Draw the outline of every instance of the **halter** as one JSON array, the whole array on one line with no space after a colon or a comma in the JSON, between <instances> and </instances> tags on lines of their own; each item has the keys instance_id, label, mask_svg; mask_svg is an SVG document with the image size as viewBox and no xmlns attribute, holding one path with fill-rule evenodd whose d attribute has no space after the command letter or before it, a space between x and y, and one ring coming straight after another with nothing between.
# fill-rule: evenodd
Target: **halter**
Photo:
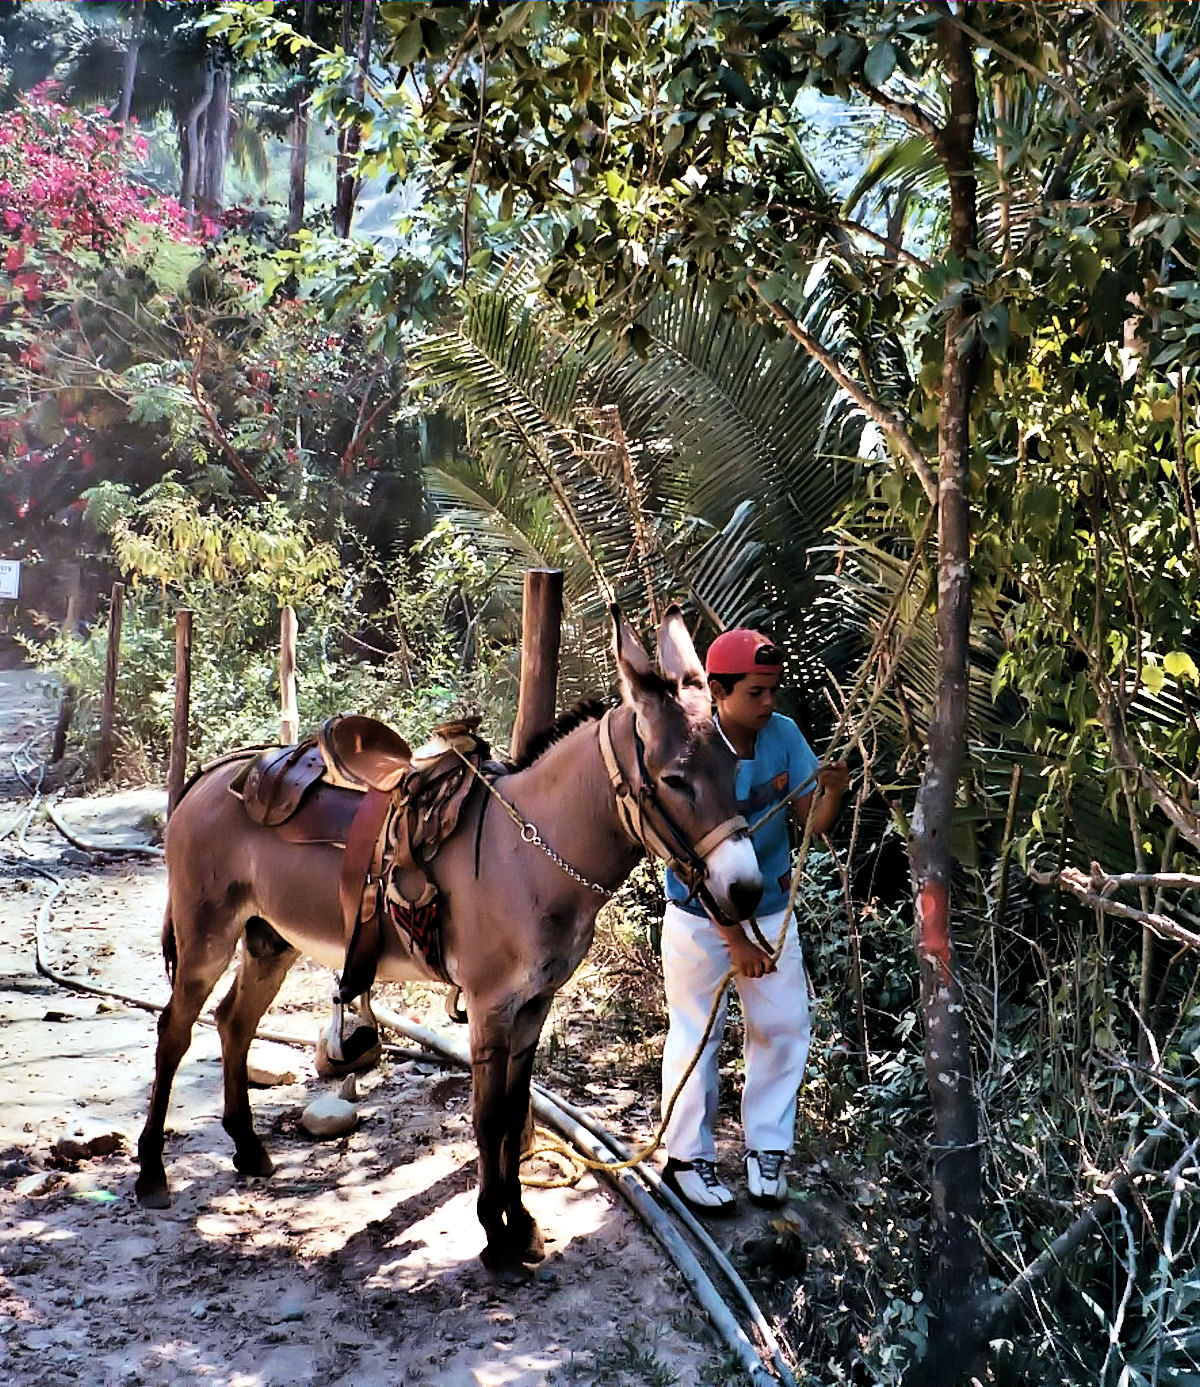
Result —
<instances>
[{"instance_id":1,"label":"halter","mask_svg":"<svg viewBox=\"0 0 1200 1387\"><path fill-rule=\"evenodd\" d=\"M728 838L747 831L747 821L740 815L735 815L721 823L694 844L690 843L660 802L645 765L645 747L636 725L636 716L631 723L636 755L637 784L631 784L617 758L612 738L611 719L613 710L609 709L602 717L599 727L599 742L602 755L616 799L618 813L624 827L634 841L651 855L660 858L719 921L725 918L704 882L708 871L706 858L713 849ZM659 822L649 816L651 809Z\"/></svg>"},{"instance_id":2,"label":"halter","mask_svg":"<svg viewBox=\"0 0 1200 1387\"><path fill-rule=\"evenodd\" d=\"M645 768L645 748L634 719L632 730L637 758L638 785L631 785L618 761L612 739L610 722L613 710L607 710L599 722L599 745L616 799L619 818L632 840L647 853L663 860L719 923L726 919L703 880L707 875L706 855L726 839L749 828L742 815L731 816L692 845L660 803ZM544 842L535 824L524 819L473 762L458 752L460 759L520 829L523 841L539 847L571 878L608 898L613 891L579 873ZM646 809L651 806L661 820L662 830L647 815ZM482 834L482 814L477 831Z\"/></svg>"}]
</instances>

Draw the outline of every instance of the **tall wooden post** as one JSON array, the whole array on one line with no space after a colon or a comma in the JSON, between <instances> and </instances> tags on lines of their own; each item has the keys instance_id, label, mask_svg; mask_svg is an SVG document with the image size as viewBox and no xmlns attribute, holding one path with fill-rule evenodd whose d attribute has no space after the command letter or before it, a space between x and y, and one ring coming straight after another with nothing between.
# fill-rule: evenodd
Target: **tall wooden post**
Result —
<instances>
[{"instance_id":1,"label":"tall wooden post","mask_svg":"<svg viewBox=\"0 0 1200 1387\"><path fill-rule=\"evenodd\" d=\"M524 575L521 670L518 703L509 753L513 759L519 759L537 735L552 726L555 717L558 668L561 636L563 575L562 570L530 569Z\"/></svg>"},{"instance_id":2,"label":"tall wooden post","mask_svg":"<svg viewBox=\"0 0 1200 1387\"><path fill-rule=\"evenodd\" d=\"M57 763L65 757L68 732L74 713L77 697L77 687L69 682L64 688L61 695L51 750L51 763Z\"/></svg>"},{"instance_id":3,"label":"tall wooden post","mask_svg":"<svg viewBox=\"0 0 1200 1387\"><path fill-rule=\"evenodd\" d=\"M175 674L172 740L168 776L168 800L167 813L169 818L182 794L186 772L190 694L192 626L193 614L190 609L180 609L176 614L175 649Z\"/></svg>"},{"instance_id":4,"label":"tall wooden post","mask_svg":"<svg viewBox=\"0 0 1200 1387\"><path fill-rule=\"evenodd\" d=\"M290 605L286 605L281 612L280 635L280 651L281 745L290 745L298 742L298 716L295 681L297 620L294 610Z\"/></svg>"},{"instance_id":5,"label":"tall wooden post","mask_svg":"<svg viewBox=\"0 0 1200 1387\"><path fill-rule=\"evenodd\" d=\"M98 764L98 773L101 778L107 777L111 769L116 701L116 688L119 664L119 655L125 586L119 581L112 586L109 616L105 679L102 707Z\"/></svg>"}]
</instances>

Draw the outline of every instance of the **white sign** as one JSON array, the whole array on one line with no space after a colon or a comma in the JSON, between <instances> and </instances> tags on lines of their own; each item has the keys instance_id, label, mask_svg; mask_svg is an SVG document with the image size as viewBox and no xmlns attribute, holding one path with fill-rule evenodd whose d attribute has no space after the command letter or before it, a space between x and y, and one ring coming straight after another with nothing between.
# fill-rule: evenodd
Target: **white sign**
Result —
<instances>
[{"instance_id":1,"label":"white sign","mask_svg":"<svg viewBox=\"0 0 1200 1387\"><path fill-rule=\"evenodd\" d=\"M19 593L20 571L20 561L6 560L0 560L0 598L9 598L16 599Z\"/></svg>"}]
</instances>

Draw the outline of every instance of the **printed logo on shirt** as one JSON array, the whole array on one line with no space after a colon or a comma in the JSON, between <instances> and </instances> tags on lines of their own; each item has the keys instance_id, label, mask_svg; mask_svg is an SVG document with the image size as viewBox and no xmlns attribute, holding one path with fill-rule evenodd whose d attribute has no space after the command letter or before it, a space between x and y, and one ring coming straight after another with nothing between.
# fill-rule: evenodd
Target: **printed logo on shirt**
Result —
<instances>
[{"instance_id":1,"label":"printed logo on shirt","mask_svg":"<svg viewBox=\"0 0 1200 1387\"><path fill-rule=\"evenodd\" d=\"M739 809L746 815L760 811L775 803L786 793L788 786L788 772L785 770L770 780L751 787L748 797L739 802Z\"/></svg>"}]
</instances>

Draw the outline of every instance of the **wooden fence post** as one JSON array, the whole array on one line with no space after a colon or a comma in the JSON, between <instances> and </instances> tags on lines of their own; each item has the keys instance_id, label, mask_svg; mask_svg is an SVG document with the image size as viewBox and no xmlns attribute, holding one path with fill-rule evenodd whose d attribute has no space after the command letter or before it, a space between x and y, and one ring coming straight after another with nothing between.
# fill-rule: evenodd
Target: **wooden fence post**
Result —
<instances>
[{"instance_id":1,"label":"wooden fence post","mask_svg":"<svg viewBox=\"0 0 1200 1387\"><path fill-rule=\"evenodd\" d=\"M50 761L53 765L65 757L69 728L74 714L78 693L77 686L68 683L62 690L53 738ZM66 613L62 629L63 635L73 641L79 637L81 629L81 614L83 599L81 566L77 564L70 569L71 576L69 586Z\"/></svg>"},{"instance_id":2,"label":"wooden fence post","mask_svg":"<svg viewBox=\"0 0 1200 1387\"><path fill-rule=\"evenodd\" d=\"M179 609L176 614L175 645L175 676L172 738L168 776L168 795L167 814L169 818L182 794L186 775L190 705L191 650L193 612L188 609Z\"/></svg>"},{"instance_id":3,"label":"wooden fence post","mask_svg":"<svg viewBox=\"0 0 1200 1387\"><path fill-rule=\"evenodd\" d=\"M61 695L53 738L51 754L51 763L57 763L65 757L68 732L74 713L77 696L77 687L69 682L64 688Z\"/></svg>"},{"instance_id":4,"label":"wooden fence post","mask_svg":"<svg viewBox=\"0 0 1200 1387\"><path fill-rule=\"evenodd\" d=\"M280 634L280 677L281 723L280 741L282 745L290 745L298 742L298 716L295 679L297 620L294 609L287 604L281 611Z\"/></svg>"},{"instance_id":5,"label":"wooden fence post","mask_svg":"<svg viewBox=\"0 0 1200 1387\"><path fill-rule=\"evenodd\" d=\"M563 575L562 570L530 569L524 575L521 667L518 705L510 747L510 757L519 759L537 735L552 726L555 717L558 669L561 638Z\"/></svg>"},{"instance_id":6,"label":"wooden fence post","mask_svg":"<svg viewBox=\"0 0 1200 1387\"><path fill-rule=\"evenodd\" d=\"M98 773L101 779L107 777L111 770L116 702L116 691L125 587L123 583L118 581L112 587L109 616L105 681L103 695L98 763Z\"/></svg>"}]
</instances>

